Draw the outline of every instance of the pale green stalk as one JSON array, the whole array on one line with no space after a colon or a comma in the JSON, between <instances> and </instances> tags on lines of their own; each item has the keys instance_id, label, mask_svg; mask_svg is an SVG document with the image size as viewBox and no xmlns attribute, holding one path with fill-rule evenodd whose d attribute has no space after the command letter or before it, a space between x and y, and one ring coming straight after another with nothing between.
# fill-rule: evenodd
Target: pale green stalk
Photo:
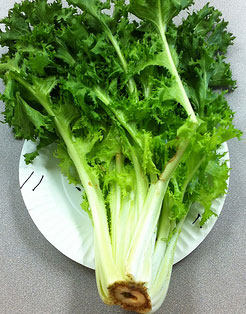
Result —
<instances>
[{"instance_id":1,"label":"pale green stalk","mask_svg":"<svg viewBox=\"0 0 246 314\"><path fill-rule=\"evenodd\" d=\"M126 263L126 269L127 273L134 277L134 281L141 281L142 275L141 271L142 267L139 266L144 262L143 257L150 244L151 239L158 221L162 204L163 199L165 194L168 183L161 180L159 180L150 186L149 190L136 230L132 240L132 243Z\"/></svg>"},{"instance_id":2,"label":"pale green stalk","mask_svg":"<svg viewBox=\"0 0 246 314\"><path fill-rule=\"evenodd\" d=\"M119 230L120 222L120 214L122 207L122 193L121 188L117 182L116 182L112 184L110 194L110 200L111 222L111 229L112 249L115 262L118 255L119 245L118 247L119 236L120 234L118 228ZM116 166L116 172L119 173L121 172L123 164L122 156L121 152L116 155L115 168Z\"/></svg>"}]
</instances>

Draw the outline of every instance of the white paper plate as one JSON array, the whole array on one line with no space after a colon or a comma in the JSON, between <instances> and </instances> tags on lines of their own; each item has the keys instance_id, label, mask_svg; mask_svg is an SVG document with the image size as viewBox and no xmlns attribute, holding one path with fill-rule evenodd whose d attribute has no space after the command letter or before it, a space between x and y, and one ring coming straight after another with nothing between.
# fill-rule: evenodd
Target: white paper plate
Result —
<instances>
[{"instance_id":1,"label":"white paper plate","mask_svg":"<svg viewBox=\"0 0 246 314\"><path fill-rule=\"evenodd\" d=\"M81 186L70 185L60 171L57 159L53 158L54 145L48 148L42 149L39 156L34 160L33 164L25 165L23 154L35 150L35 143L25 141L22 151L19 166L19 177L21 192L25 203L31 217L39 230L52 245L65 255L73 260L90 268L94 268L93 231L92 224L87 214L81 208ZM177 244L174 263L176 263L192 252L205 238L215 224L217 217L213 216L201 229L199 225L198 213L203 213L202 206L196 205L190 211L185 222ZM222 209L226 197L215 200L212 209L219 215ZM222 150L227 152L225 158L228 162L229 167L229 155L226 143Z\"/></svg>"}]
</instances>

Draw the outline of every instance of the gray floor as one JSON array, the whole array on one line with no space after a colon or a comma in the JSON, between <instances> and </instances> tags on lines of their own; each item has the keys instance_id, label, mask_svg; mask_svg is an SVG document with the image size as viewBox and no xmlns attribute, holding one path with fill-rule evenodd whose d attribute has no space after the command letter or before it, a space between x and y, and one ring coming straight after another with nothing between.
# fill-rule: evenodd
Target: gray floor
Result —
<instances>
[{"instance_id":1,"label":"gray floor","mask_svg":"<svg viewBox=\"0 0 246 314\"><path fill-rule=\"evenodd\" d=\"M18 181L18 164L22 145L21 141L14 140L11 132L6 125L0 125L0 263L0 314L97 314L106 313L110 314L125 313L121 309L105 306L100 300L97 293L94 272L73 262L64 256L58 251L42 236L33 223L27 212L20 193ZM241 314L246 313L246 275L245 268L246 258L245 254L246 248L246 217L245 213L246 205L246 166L246 148L244 135L244 141L231 140L229 146L232 167L229 191L221 216L212 231L199 247L191 254L174 267L170 288L166 299L158 314ZM236 126L245 132L246 110L246 31L246 22L245 18L246 6L245 0L238 1L213 0L209 2L223 11L225 19L230 21L229 29L237 36L235 44L230 50L228 58L232 65L234 76L238 81L238 89L229 98L233 110L237 112L235 118ZM0 0L0 17L6 16L7 10L14 4L13 0ZM198 8L207 2L203 0L196 0ZM1 103L0 112L4 108Z\"/></svg>"}]
</instances>

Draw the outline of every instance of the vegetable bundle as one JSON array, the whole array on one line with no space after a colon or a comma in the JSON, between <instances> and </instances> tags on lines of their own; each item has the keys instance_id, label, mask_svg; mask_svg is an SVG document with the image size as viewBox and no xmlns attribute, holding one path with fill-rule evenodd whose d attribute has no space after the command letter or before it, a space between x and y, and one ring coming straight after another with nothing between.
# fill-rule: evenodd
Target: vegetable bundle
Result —
<instances>
[{"instance_id":1,"label":"vegetable bundle","mask_svg":"<svg viewBox=\"0 0 246 314\"><path fill-rule=\"evenodd\" d=\"M131 0L129 5L122 0L67 0L69 6L63 7L60 0L50 3L45 0L35 0L18 3L1 22L5 25L5 30L0 32L0 44L9 48L0 60L0 77L4 80L6 88L1 98L5 103L5 121L12 127L16 137L37 142L37 150L25 155L26 163L32 162L42 148L52 143L58 144L55 155L59 159L62 173L68 177L70 183L83 185L82 207L91 217L94 229L96 276L99 294L105 303L119 305L126 309L142 313L155 312L161 305L168 290L176 244L185 219L193 203L200 203L204 209L200 222L201 227L214 213L211 208L212 201L226 193L228 168L218 150L223 143L242 134L233 125L233 114L224 95L235 88L229 64L225 60L225 55L234 38L227 30L227 23L223 21L219 11L207 5L198 12L190 14L178 26L172 21L180 12L193 4L193 0Z\"/></svg>"}]
</instances>

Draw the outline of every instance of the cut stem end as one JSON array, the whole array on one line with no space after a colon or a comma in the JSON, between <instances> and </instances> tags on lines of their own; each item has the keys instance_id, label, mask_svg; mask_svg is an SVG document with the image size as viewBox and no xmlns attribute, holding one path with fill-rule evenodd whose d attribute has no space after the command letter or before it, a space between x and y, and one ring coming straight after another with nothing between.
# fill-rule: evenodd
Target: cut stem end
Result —
<instances>
[{"instance_id":1,"label":"cut stem end","mask_svg":"<svg viewBox=\"0 0 246 314\"><path fill-rule=\"evenodd\" d=\"M151 308L151 303L150 298L147 292L147 288L145 287L143 283L129 282L117 282L108 288L110 296L114 305L119 305L126 310L134 311L138 313L146 313L150 312Z\"/></svg>"}]
</instances>

